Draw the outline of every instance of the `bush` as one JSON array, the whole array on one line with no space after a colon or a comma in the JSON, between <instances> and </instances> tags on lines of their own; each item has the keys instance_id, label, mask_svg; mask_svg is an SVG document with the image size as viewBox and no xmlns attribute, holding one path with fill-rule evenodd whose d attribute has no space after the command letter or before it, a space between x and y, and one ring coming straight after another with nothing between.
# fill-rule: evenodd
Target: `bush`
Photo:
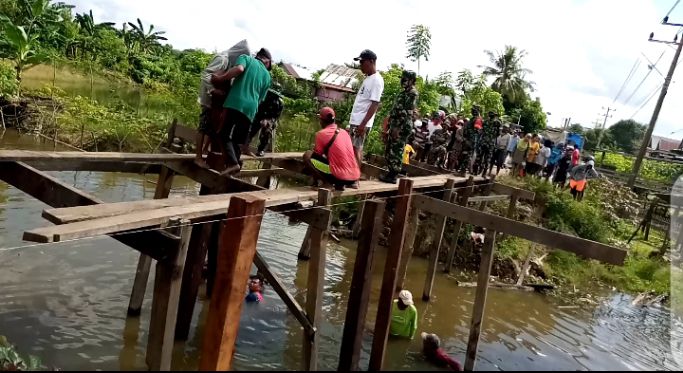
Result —
<instances>
[{"instance_id":1,"label":"bush","mask_svg":"<svg viewBox=\"0 0 683 373\"><path fill-rule=\"evenodd\" d=\"M18 86L17 84L15 71L12 65L8 62L4 61L0 61L0 97L13 96L17 91Z\"/></svg>"},{"instance_id":2,"label":"bush","mask_svg":"<svg viewBox=\"0 0 683 373\"><path fill-rule=\"evenodd\" d=\"M7 339L3 336L0 336L0 371L18 371L37 370L41 368L41 362L37 357L29 355L30 356L24 357L20 356L15 347L8 343Z\"/></svg>"}]
</instances>

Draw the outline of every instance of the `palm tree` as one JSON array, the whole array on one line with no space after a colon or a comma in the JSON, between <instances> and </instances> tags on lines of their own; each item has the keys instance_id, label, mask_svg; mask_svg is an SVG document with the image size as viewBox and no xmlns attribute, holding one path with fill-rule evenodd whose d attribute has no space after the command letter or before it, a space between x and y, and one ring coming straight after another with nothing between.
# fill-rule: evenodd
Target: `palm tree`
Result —
<instances>
[{"instance_id":1,"label":"palm tree","mask_svg":"<svg viewBox=\"0 0 683 373\"><path fill-rule=\"evenodd\" d=\"M150 47L158 43L159 40L167 40L167 38L161 35L165 34L165 31L154 31L154 25L150 23L149 29L146 31L140 19L138 17L137 21L137 25L131 22L128 22L132 29L131 32L134 35L135 41L139 47L141 52L146 53L148 52Z\"/></svg>"},{"instance_id":2,"label":"palm tree","mask_svg":"<svg viewBox=\"0 0 683 373\"><path fill-rule=\"evenodd\" d=\"M413 61L417 61L418 65L417 74L420 75L420 61L423 57L426 62L429 59L431 43L431 33L429 27L424 25L413 25L410 29L406 43L406 47L408 48L408 53L406 57L411 59Z\"/></svg>"},{"instance_id":3,"label":"palm tree","mask_svg":"<svg viewBox=\"0 0 683 373\"><path fill-rule=\"evenodd\" d=\"M81 42L83 53L86 51L92 52L94 40L97 30L104 28L112 27L115 23L111 22L107 22L96 24L93 17L92 10L90 10L88 14L75 14L75 20L79 27L79 31L83 36Z\"/></svg>"},{"instance_id":4,"label":"palm tree","mask_svg":"<svg viewBox=\"0 0 683 373\"><path fill-rule=\"evenodd\" d=\"M522 67L522 60L528 53L524 50L519 50L513 46L506 45L504 52L497 51L495 55L492 51L486 50L485 52L489 57L492 66L479 66L484 68L483 74L488 77L492 76L496 78L490 87L498 92L510 103L517 103L524 100L527 90L534 91L534 83L526 80L526 75L532 73L531 70Z\"/></svg>"}]
</instances>

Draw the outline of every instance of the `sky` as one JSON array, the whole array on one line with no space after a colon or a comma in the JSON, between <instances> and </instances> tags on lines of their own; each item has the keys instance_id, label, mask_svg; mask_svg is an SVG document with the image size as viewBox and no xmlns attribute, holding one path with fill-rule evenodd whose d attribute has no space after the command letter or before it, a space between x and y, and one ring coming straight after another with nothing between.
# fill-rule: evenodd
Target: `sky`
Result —
<instances>
[{"instance_id":1,"label":"sky","mask_svg":"<svg viewBox=\"0 0 683 373\"><path fill-rule=\"evenodd\" d=\"M394 62L416 70L418 65L406 58L405 40L412 24L424 24L430 28L432 36L430 61L422 61L420 75L432 77L446 71L456 74L466 68L478 73L489 62L484 50L502 51L507 44L527 51L523 65L533 71L528 78L534 82L536 89L531 95L540 99L545 111L550 113L548 124L555 127L562 126L566 117L591 129L597 120L602 125L607 108L617 109L606 119L608 127L619 120L632 118L644 124L649 123L663 82L675 52L674 46L647 41L650 32L655 32L655 39L672 41L679 27L661 25L662 18L675 6L676 0L484 0L470 1L416 0L277 1L272 0L231 1L215 0L66 0L76 6L75 12L85 12L92 9L96 22L115 22L134 21L138 17L146 24L165 31L170 43L177 49L200 48L210 52L223 50L246 38L254 51L265 45L277 60L298 64L317 70L333 63L351 62L363 49L372 49L378 56L378 67L381 71ZM654 131L656 135L683 139L683 66L674 76ZM670 12L670 23L683 23L683 3ZM653 70L646 67L659 59Z\"/></svg>"}]
</instances>

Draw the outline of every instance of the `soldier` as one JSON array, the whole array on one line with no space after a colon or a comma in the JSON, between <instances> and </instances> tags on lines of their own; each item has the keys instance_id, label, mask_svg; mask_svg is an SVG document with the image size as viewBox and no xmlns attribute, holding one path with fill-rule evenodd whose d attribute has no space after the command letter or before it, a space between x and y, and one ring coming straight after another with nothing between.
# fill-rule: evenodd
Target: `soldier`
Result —
<instances>
[{"instance_id":1,"label":"soldier","mask_svg":"<svg viewBox=\"0 0 683 373\"><path fill-rule=\"evenodd\" d=\"M257 156L263 156L268 145L274 140L273 135L279 119L284 108L283 104L282 95L277 91L281 88L279 84L273 82L273 88L269 89L265 99L260 105L257 113L252 123L248 140L242 151L245 154L253 155L249 147L249 145L258 132L259 134L259 142L257 152Z\"/></svg>"},{"instance_id":2,"label":"soldier","mask_svg":"<svg viewBox=\"0 0 683 373\"><path fill-rule=\"evenodd\" d=\"M397 96L390 112L386 137L385 157L389 171L388 173L380 177L381 181L394 184L401 170L403 153L407 139L411 135L413 127L413 111L415 110L418 92L415 88L416 74L412 71L403 70L401 81L401 85L404 89Z\"/></svg>"},{"instance_id":3,"label":"soldier","mask_svg":"<svg viewBox=\"0 0 683 373\"><path fill-rule=\"evenodd\" d=\"M500 133L501 123L496 112L492 111L488 111L488 119L485 123L483 128L481 140L479 144L479 149L477 149L476 169L482 171L482 176L485 176L491 162L491 160L495 146L496 139Z\"/></svg>"},{"instance_id":4,"label":"soldier","mask_svg":"<svg viewBox=\"0 0 683 373\"><path fill-rule=\"evenodd\" d=\"M474 105L471 110L472 117L465 125L463 131L463 146L459 161L459 168L461 173L471 169L472 158L475 154L475 149L476 151L479 136L478 129L481 125L481 119L479 115L480 109L478 105Z\"/></svg>"}]
</instances>

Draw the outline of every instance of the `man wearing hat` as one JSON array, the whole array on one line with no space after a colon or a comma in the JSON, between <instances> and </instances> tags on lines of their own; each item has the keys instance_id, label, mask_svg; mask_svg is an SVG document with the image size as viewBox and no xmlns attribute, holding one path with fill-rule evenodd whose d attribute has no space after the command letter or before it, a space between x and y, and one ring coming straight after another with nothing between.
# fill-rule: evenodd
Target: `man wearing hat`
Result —
<instances>
[{"instance_id":1,"label":"man wearing hat","mask_svg":"<svg viewBox=\"0 0 683 373\"><path fill-rule=\"evenodd\" d=\"M398 299L394 300L392 308L391 319L389 334L393 336L413 339L417 329L417 310L414 305L412 293L406 289L399 292Z\"/></svg>"},{"instance_id":2,"label":"man wearing hat","mask_svg":"<svg viewBox=\"0 0 683 373\"><path fill-rule=\"evenodd\" d=\"M385 157L389 171L388 174L381 176L380 180L384 182L395 184L402 167L402 158L407 139L411 135L413 123L412 119L416 104L418 93L415 88L416 74L412 71L404 70L402 74L401 83L403 89L396 97L390 112L386 137Z\"/></svg>"},{"instance_id":3,"label":"man wearing hat","mask_svg":"<svg viewBox=\"0 0 683 373\"><path fill-rule=\"evenodd\" d=\"M308 170L312 175L316 181L321 180L325 184L331 184L338 190L344 190L344 186L357 187L357 182L360 176L360 169L356 161L350 136L347 132L339 129L335 122L335 113L333 109L329 107L323 107L318 114L322 129L315 134L315 146L313 150L305 152L303 156L303 160Z\"/></svg>"},{"instance_id":4,"label":"man wearing hat","mask_svg":"<svg viewBox=\"0 0 683 373\"><path fill-rule=\"evenodd\" d=\"M254 121L260 103L264 101L271 84L271 78L270 73L272 57L267 49L261 48L254 57L247 55L242 55L237 59L235 67L230 69L223 74L214 75L212 82L224 82L234 79L231 89L224 103L223 119L218 132L224 145L223 156L226 168L221 174L230 175L240 171L240 165L241 149L248 139L252 122Z\"/></svg>"},{"instance_id":5,"label":"man wearing hat","mask_svg":"<svg viewBox=\"0 0 683 373\"><path fill-rule=\"evenodd\" d=\"M359 167L362 163L363 153L363 147L369 131L371 130L384 88L384 82L382 77L376 70L376 63L377 57L375 53L367 49L359 53L361 54L353 60L359 62L361 70L366 77L363 82L356 96L352 109L349 122L350 126L349 131L352 139L354 150Z\"/></svg>"}]
</instances>

